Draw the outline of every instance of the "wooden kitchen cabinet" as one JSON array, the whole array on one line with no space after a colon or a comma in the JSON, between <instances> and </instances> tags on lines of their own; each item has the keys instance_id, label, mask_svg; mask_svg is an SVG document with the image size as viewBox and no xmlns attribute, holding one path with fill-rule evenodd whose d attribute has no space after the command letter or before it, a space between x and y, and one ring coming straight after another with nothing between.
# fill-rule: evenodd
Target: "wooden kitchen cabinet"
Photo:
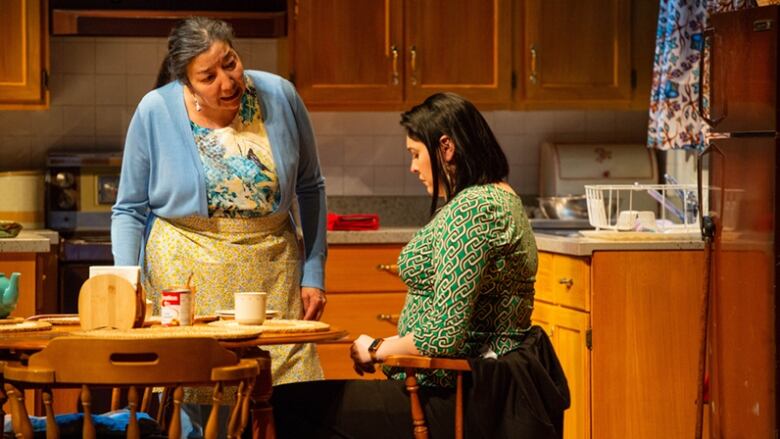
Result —
<instances>
[{"instance_id":1,"label":"wooden kitchen cabinet","mask_svg":"<svg viewBox=\"0 0 780 439\"><path fill-rule=\"evenodd\" d=\"M48 68L48 9L46 0L1 0L0 5L0 40L4 44L0 53L0 109L38 109L47 107L49 97L47 84Z\"/></svg>"},{"instance_id":2,"label":"wooden kitchen cabinet","mask_svg":"<svg viewBox=\"0 0 780 439\"><path fill-rule=\"evenodd\" d=\"M349 354L349 349L353 340L363 333L376 337L388 337L397 334L396 319L402 309L406 295L406 287L395 273L381 269L380 266L395 265L402 248L402 244L373 244L368 245L346 244L342 245L330 245L328 249L328 262L326 266L326 286L328 302L321 320L349 332L345 339L334 342L318 344L318 349L326 379L356 379L361 378L354 372ZM363 379L381 379L385 376L380 372L364 375Z\"/></svg>"},{"instance_id":3,"label":"wooden kitchen cabinet","mask_svg":"<svg viewBox=\"0 0 780 439\"><path fill-rule=\"evenodd\" d=\"M604 107L629 106L632 97L631 0L594 0L586 2L575 2L563 0L523 0L515 6L521 10L515 12L515 71L521 73L520 86L515 91L515 101L529 108L558 108L585 104L590 107Z\"/></svg>"},{"instance_id":4,"label":"wooden kitchen cabinet","mask_svg":"<svg viewBox=\"0 0 780 439\"><path fill-rule=\"evenodd\" d=\"M581 258L539 251L539 262L535 287L535 301L532 322L544 328L551 340L567 379L569 387L571 402L570 408L564 413L564 439L581 439L590 437L590 370L591 360L587 339L590 326L590 263L589 258Z\"/></svg>"},{"instance_id":5,"label":"wooden kitchen cabinet","mask_svg":"<svg viewBox=\"0 0 780 439\"><path fill-rule=\"evenodd\" d=\"M594 252L592 262L592 279L593 297L591 317L592 335L591 369L592 373L592 437L597 438L689 438L694 436L697 381L697 358L699 350L699 326L704 270L703 251Z\"/></svg>"},{"instance_id":6,"label":"wooden kitchen cabinet","mask_svg":"<svg viewBox=\"0 0 780 439\"><path fill-rule=\"evenodd\" d=\"M290 15L292 68L291 75L302 98L310 109L346 109L391 110L405 109L438 91L455 91L477 104L508 106L511 96L511 0L294 0L294 10Z\"/></svg>"},{"instance_id":7,"label":"wooden kitchen cabinet","mask_svg":"<svg viewBox=\"0 0 780 439\"><path fill-rule=\"evenodd\" d=\"M539 255L533 322L543 327L550 337L570 386L571 406L564 417L564 438L684 438L693 436L695 417L696 384L700 298L703 281L704 259L702 250L672 250L664 251L626 250L622 251L594 251L589 257L578 257L541 251Z\"/></svg>"}]
</instances>

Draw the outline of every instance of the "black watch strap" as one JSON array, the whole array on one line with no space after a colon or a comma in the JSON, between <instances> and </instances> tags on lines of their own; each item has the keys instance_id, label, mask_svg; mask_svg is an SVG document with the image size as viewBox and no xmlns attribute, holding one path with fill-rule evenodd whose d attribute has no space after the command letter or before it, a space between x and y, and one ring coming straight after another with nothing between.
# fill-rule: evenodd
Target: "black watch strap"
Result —
<instances>
[{"instance_id":1,"label":"black watch strap","mask_svg":"<svg viewBox=\"0 0 780 439\"><path fill-rule=\"evenodd\" d=\"M374 363L378 362L378 360L376 354L379 348L384 341L384 338L377 338L373 340L373 342L369 345L368 350L371 359Z\"/></svg>"}]
</instances>

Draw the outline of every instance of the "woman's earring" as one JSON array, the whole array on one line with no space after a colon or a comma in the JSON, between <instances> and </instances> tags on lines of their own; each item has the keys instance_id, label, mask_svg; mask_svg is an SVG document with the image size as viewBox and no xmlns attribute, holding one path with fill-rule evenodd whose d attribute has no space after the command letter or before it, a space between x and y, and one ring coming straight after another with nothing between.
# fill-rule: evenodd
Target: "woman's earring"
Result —
<instances>
[{"instance_id":1,"label":"woman's earring","mask_svg":"<svg viewBox=\"0 0 780 439\"><path fill-rule=\"evenodd\" d=\"M195 110L198 112L201 112L202 108L198 101L197 97L193 97Z\"/></svg>"}]
</instances>

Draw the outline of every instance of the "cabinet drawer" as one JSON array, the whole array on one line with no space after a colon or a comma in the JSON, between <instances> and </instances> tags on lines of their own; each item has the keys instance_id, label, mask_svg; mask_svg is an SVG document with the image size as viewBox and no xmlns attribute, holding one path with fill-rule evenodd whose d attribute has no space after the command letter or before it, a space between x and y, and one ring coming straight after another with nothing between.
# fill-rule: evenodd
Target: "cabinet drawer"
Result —
<instances>
[{"instance_id":1,"label":"cabinet drawer","mask_svg":"<svg viewBox=\"0 0 780 439\"><path fill-rule=\"evenodd\" d=\"M386 379L386 376L382 372L380 367L377 367L377 372L372 374L365 374L361 376L356 373L353 368L353 364L349 352L351 343L336 342L332 343L326 343L318 344L317 348L324 374L326 379Z\"/></svg>"},{"instance_id":2,"label":"cabinet drawer","mask_svg":"<svg viewBox=\"0 0 780 439\"><path fill-rule=\"evenodd\" d=\"M549 253L540 252L536 284L535 298L541 301L587 311L590 311L590 263L588 258L580 258Z\"/></svg>"},{"instance_id":3,"label":"cabinet drawer","mask_svg":"<svg viewBox=\"0 0 780 439\"><path fill-rule=\"evenodd\" d=\"M380 320L379 315L390 316L397 316L402 310L406 294L402 292L394 293L338 293L328 294L328 302L322 317L322 321L344 330L348 331L348 340L353 340L361 334L367 334L373 337L387 337L397 334L397 326L394 321Z\"/></svg>"},{"instance_id":4,"label":"cabinet drawer","mask_svg":"<svg viewBox=\"0 0 780 439\"><path fill-rule=\"evenodd\" d=\"M402 245L373 245L332 245L328 247L328 260L326 266L326 288L328 292L371 292L394 291L406 291L406 287L396 274L379 269L379 265L396 265Z\"/></svg>"}]
</instances>

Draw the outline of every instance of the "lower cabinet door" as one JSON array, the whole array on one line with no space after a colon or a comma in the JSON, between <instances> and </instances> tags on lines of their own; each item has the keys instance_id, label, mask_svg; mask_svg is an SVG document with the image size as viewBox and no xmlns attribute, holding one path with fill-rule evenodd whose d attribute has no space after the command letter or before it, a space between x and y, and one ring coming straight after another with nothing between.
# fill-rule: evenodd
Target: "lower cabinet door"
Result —
<instances>
[{"instance_id":1,"label":"lower cabinet door","mask_svg":"<svg viewBox=\"0 0 780 439\"><path fill-rule=\"evenodd\" d=\"M590 438L590 353L586 344L586 335L589 328L589 313L537 301L534 305L534 311L532 317L533 323L539 325L546 331L552 342L567 379L570 391L571 405L564 415L564 439L585 439Z\"/></svg>"}]
</instances>

